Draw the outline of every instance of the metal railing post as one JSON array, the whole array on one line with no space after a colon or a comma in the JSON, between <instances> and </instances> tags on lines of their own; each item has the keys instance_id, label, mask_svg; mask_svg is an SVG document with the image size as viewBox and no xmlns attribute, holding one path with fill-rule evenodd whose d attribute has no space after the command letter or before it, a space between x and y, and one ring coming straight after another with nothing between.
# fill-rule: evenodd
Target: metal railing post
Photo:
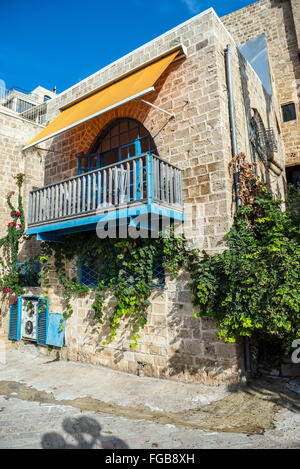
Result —
<instances>
[{"instance_id":1,"label":"metal railing post","mask_svg":"<svg viewBox=\"0 0 300 469\"><path fill-rule=\"evenodd\" d=\"M153 156L151 155L147 155L146 158L146 170L147 190L147 196L148 202L149 204L153 203Z\"/></svg>"}]
</instances>

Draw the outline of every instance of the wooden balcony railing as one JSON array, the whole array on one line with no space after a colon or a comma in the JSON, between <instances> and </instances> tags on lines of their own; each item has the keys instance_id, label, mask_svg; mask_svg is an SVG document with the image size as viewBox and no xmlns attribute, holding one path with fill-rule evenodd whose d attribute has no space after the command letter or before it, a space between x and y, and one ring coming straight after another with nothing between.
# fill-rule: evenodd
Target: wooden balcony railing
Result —
<instances>
[{"instance_id":1,"label":"wooden balcony railing","mask_svg":"<svg viewBox=\"0 0 300 469\"><path fill-rule=\"evenodd\" d=\"M156 203L167 206L175 210L182 210L182 173L180 169L164 161L156 155L145 154L140 156L65 180L30 192L28 225L38 225L70 218L75 218L94 213L99 213L108 209L139 203Z\"/></svg>"}]
</instances>

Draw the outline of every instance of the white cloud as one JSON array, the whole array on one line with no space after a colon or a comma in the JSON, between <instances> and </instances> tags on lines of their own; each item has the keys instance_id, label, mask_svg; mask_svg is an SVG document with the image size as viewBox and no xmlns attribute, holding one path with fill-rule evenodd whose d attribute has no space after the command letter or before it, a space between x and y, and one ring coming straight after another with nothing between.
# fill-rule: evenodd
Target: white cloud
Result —
<instances>
[{"instance_id":1,"label":"white cloud","mask_svg":"<svg viewBox=\"0 0 300 469\"><path fill-rule=\"evenodd\" d=\"M199 0L182 0L182 1L186 6L189 11L189 12L194 14L199 13L202 9L203 8L202 1L199 2Z\"/></svg>"}]
</instances>

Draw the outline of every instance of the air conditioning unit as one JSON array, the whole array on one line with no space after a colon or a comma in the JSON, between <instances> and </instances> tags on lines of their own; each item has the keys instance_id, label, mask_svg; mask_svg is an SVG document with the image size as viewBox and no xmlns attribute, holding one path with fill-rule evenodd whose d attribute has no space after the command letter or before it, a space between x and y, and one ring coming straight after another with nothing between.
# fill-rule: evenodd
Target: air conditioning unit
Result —
<instances>
[{"instance_id":1,"label":"air conditioning unit","mask_svg":"<svg viewBox=\"0 0 300 469\"><path fill-rule=\"evenodd\" d=\"M22 299L22 338L34 341L38 340L37 339L37 327L38 305L38 297L31 297L23 296Z\"/></svg>"}]
</instances>

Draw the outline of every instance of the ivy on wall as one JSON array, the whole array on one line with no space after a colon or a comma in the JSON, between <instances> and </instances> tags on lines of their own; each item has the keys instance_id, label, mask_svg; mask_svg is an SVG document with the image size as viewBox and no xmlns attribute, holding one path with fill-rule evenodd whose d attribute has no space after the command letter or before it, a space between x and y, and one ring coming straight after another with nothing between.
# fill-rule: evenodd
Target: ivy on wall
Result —
<instances>
[{"instance_id":1,"label":"ivy on wall","mask_svg":"<svg viewBox=\"0 0 300 469\"><path fill-rule=\"evenodd\" d=\"M50 285L50 277L51 259L54 258L54 266L64 293L65 307L64 318L68 319L73 313L71 298L73 294L85 295L92 290L96 291L95 300L92 306L96 323L95 330L99 329L103 323L104 305L107 290L112 290L117 301L112 315L109 319L110 335L107 339L106 344L115 338L121 318L130 316L132 324L131 347L135 347L139 338L138 330L147 324L147 310L150 305L149 298L151 294L153 283L152 277L153 269L159 258L163 258L163 263L168 264L168 257L164 250L165 240L161 237L157 239L110 239L100 240L95 233L79 233L65 237L64 243L43 243L41 259L43 276L46 284ZM88 265L93 262L96 254L102 260L99 264L97 285L91 288L79 283L78 277L67 276L67 266L73 261L79 266L83 264Z\"/></svg>"},{"instance_id":2,"label":"ivy on wall","mask_svg":"<svg viewBox=\"0 0 300 469\"><path fill-rule=\"evenodd\" d=\"M228 248L220 254L210 255L193 248L183 236L176 236L171 232L169 236L156 239L120 240L111 239L101 240L94 234L77 234L66 237L65 243L44 243L44 259L48 262L53 254L58 275L65 292L66 319L73 313L71 299L73 293L86 294L89 290L86 286L78 284L78 278L67 278L65 267L66 262L75 259L79 264L93 258L96 252L102 260L99 270L98 284L95 288L96 298L93 304L94 317L100 328L103 323L104 303L107 289L113 290L117 305L109 319L110 333L106 343L114 339L121 319L130 316L133 320L131 347L135 347L139 338L138 330L147 324L147 311L152 284L152 269L158 257L162 258L164 266L175 279L181 269L190 273L190 285L194 305L200 307L196 317L208 316L215 319L219 330L219 338L233 343L241 336L258 337L264 340L280 341L288 352L294 339L300 338L300 252L299 219L300 191L293 190L286 204L286 211L281 210L282 201L273 199L267 189L254 174L252 166L247 164L242 154L238 161L240 170L240 196L243 202L242 208L235 214L233 225L226 237Z\"/></svg>"},{"instance_id":3,"label":"ivy on wall","mask_svg":"<svg viewBox=\"0 0 300 469\"><path fill-rule=\"evenodd\" d=\"M19 281L19 272L17 266L17 260L18 258L20 245L29 238L25 235L25 221L21 189L23 184L25 175L23 173L19 173L14 177L17 188L17 205L14 204L13 199L15 195L15 191L11 191L6 194L6 200L8 208L10 211L11 220L7 226L7 232L5 236L0 239L0 289L5 296L10 296L13 302L17 301L17 296L23 294L24 290Z\"/></svg>"},{"instance_id":4,"label":"ivy on wall","mask_svg":"<svg viewBox=\"0 0 300 469\"><path fill-rule=\"evenodd\" d=\"M139 329L145 327L152 288L152 272L157 260L161 259L164 267L175 279L181 270L189 272L193 302L199 309L197 317L209 316L215 319L219 330L219 338L229 342L235 342L239 336L259 337L264 340L280 341L286 351L290 350L292 342L300 336L300 218L299 214L300 200L300 190L293 189L282 211L282 201L274 199L265 186L255 175L251 166L246 161L244 155L238 155L231 165L238 163L240 175L240 195L243 205L235 215L232 227L226 237L228 248L219 254L211 255L193 248L183 236L176 236L173 232L155 239L110 239L100 240L95 233L86 233L67 235L63 243L42 242L40 259L42 284L47 297L47 289L51 284L52 259L60 284L63 288L65 305L64 318L68 319L73 313L72 299L73 295L87 295L91 290L95 290L95 298L92 306L96 325L94 331L99 331L103 324L106 293L110 289L116 300L116 304L109 318L110 333L106 343L114 339L122 319L130 317L132 325L131 336L131 348L135 347L140 336ZM18 209L13 206L12 199L13 193L8 193L7 202L13 218L7 229L7 235L0 240L1 255L0 262L2 268L1 287L3 293L16 295L24 293L18 283L18 274L15 266L20 242L26 240L21 191L24 175L18 175L16 179L18 190ZM97 284L91 288L78 282L78 278L67 273L70 262L89 265L96 255L100 258Z\"/></svg>"},{"instance_id":5,"label":"ivy on wall","mask_svg":"<svg viewBox=\"0 0 300 469\"><path fill-rule=\"evenodd\" d=\"M206 315L215 319L219 329L219 337L228 342L235 342L239 336L247 336L266 341L279 342L286 352L290 350L293 340L300 338L300 189L290 188L285 210L282 210L282 200L274 200L267 188L254 174L252 165L246 163L245 155L239 154L232 162L232 167L237 162L239 167L241 208L235 215L233 225L226 237L228 249L221 253L213 256L204 255L201 261L195 264L191 272L192 281L191 286L194 296L194 304L200 307L199 317Z\"/></svg>"}]
</instances>

